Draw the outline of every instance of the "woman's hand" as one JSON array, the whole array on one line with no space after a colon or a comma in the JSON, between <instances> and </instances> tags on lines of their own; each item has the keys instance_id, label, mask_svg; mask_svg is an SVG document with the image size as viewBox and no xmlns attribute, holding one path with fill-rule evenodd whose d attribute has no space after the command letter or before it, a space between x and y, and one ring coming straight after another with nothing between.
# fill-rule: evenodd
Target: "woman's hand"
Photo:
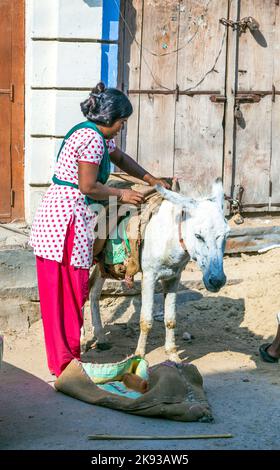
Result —
<instances>
[{"instance_id":1,"label":"woman's hand","mask_svg":"<svg viewBox=\"0 0 280 470\"><path fill-rule=\"evenodd\" d=\"M169 183L163 179L157 178L150 175L147 179L147 176L145 179L148 183L151 186L160 185L167 189L171 189L171 187Z\"/></svg>"},{"instance_id":2,"label":"woman's hand","mask_svg":"<svg viewBox=\"0 0 280 470\"><path fill-rule=\"evenodd\" d=\"M140 192L129 189L122 189L119 197L119 201L124 204L129 204L140 205L140 204L145 202L144 196Z\"/></svg>"}]
</instances>

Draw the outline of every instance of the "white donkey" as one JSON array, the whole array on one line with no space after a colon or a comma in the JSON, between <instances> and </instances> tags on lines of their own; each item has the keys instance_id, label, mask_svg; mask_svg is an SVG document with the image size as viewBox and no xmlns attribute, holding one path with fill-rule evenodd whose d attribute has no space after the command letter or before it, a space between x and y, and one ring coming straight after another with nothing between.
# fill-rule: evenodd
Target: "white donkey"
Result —
<instances>
[{"instance_id":1,"label":"white donkey","mask_svg":"<svg viewBox=\"0 0 280 470\"><path fill-rule=\"evenodd\" d=\"M153 215L146 228L144 244L141 252L142 282L142 303L140 321L140 333L136 353L144 357L145 353L148 334L153 324L153 312L155 285L157 280L161 280L165 297L164 310L164 318L166 330L165 350L171 361L179 361L175 343L176 311L176 295L181 274L190 259L197 262L203 274L203 281L206 289L212 292L218 292L226 282L226 277L223 270L223 257L226 240L229 230L229 226L223 214L224 193L221 179L217 179L213 185L211 197L197 200L185 196L168 190L158 185L157 190L165 199L162 203L158 212ZM90 295L92 322L94 335L101 347L107 346L100 316L99 301L104 281L97 266L94 276L94 283Z\"/></svg>"}]
</instances>

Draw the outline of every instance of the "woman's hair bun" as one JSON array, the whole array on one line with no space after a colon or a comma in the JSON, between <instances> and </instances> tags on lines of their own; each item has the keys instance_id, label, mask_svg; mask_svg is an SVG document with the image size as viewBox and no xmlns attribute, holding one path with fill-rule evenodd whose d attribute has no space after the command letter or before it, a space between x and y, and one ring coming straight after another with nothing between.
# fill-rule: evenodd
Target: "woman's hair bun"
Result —
<instances>
[{"instance_id":1,"label":"woman's hair bun","mask_svg":"<svg viewBox=\"0 0 280 470\"><path fill-rule=\"evenodd\" d=\"M104 92L105 90L105 84L102 82L100 82L92 89L91 94L92 95L98 95Z\"/></svg>"},{"instance_id":2,"label":"woman's hair bun","mask_svg":"<svg viewBox=\"0 0 280 470\"><path fill-rule=\"evenodd\" d=\"M80 104L82 113L88 120L108 126L112 126L116 120L128 118L132 113L133 109L128 97L121 91L115 88L106 88L104 82L99 82L92 90L88 98Z\"/></svg>"}]
</instances>

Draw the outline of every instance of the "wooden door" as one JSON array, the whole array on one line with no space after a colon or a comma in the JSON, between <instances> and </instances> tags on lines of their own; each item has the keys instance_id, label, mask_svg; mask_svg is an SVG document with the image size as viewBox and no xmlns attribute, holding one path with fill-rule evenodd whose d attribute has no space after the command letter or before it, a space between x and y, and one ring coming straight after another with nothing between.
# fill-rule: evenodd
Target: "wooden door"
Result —
<instances>
[{"instance_id":1,"label":"wooden door","mask_svg":"<svg viewBox=\"0 0 280 470\"><path fill-rule=\"evenodd\" d=\"M0 218L1 222L7 222L14 220L23 219L24 215L23 184L23 168L24 136L24 51L25 47L24 40L24 0L0 0L0 161L1 183L0 212Z\"/></svg>"},{"instance_id":2,"label":"wooden door","mask_svg":"<svg viewBox=\"0 0 280 470\"><path fill-rule=\"evenodd\" d=\"M273 66L273 77L272 75L273 91L279 92L272 98L271 129L271 134L272 138L271 147L271 156L270 179L271 183L270 202L270 209L280 211L280 56L280 1L275 2L275 12L273 28L274 34L274 42L272 46Z\"/></svg>"},{"instance_id":3,"label":"wooden door","mask_svg":"<svg viewBox=\"0 0 280 470\"><path fill-rule=\"evenodd\" d=\"M210 100L211 96L220 95L220 99L225 93L226 47L226 31L219 22L219 18L228 15L228 0L201 1L173 0L162 2L155 0L133 0L124 3L121 15L121 43L120 54L121 62L124 66L120 72L123 89L128 92L134 108L134 115L129 119L123 148L151 173L164 176L179 176L182 191L195 195L207 191L214 178L223 175L223 132L224 100L215 103Z\"/></svg>"},{"instance_id":4,"label":"wooden door","mask_svg":"<svg viewBox=\"0 0 280 470\"><path fill-rule=\"evenodd\" d=\"M279 44L279 2L268 0L246 0L240 2L239 19L253 17L259 24L259 29L253 30L248 29L238 34L236 73L237 80L236 93L236 104L237 116L235 120L235 169L233 177L233 185L236 189L239 185L245 189L242 201L245 211L274 210L278 207L271 204L280 202L279 172L280 168L279 161L279 96L272 91L280 89Z\"/></svg>"},{"instance_id":5,"label":"wooden door","mask_svg":"<svg viewBox=\"0 0 280 470\"><path fill-rule=\"evenodd\" d=\"M174 152L174 175L178 176L182 191L193 196L209 194L213 181L218 177L223 175L223 157L224 135L223 123L225 106L227 32L219 22L219 19L228 15L228 0L198 1L182 0L180 4L180 23L178 49L177 76L177 82L181 90L194 94L187 95L181 94L176 102Z\"/></svg>"},{"instance_id":6,"label":"wooden door","mask_svg":"<svg viewBox=\"0 0 280 470\"><path fill-rule=\"evenodd\" d=\"M280 2L268 0L170 0L163 2L156 0L132 0L123 2L121 15L120 82L124 90L128 92L134 107L134 114L129 120L122 142L123 147L148 170L156 175L179 177L182 191L190 195L201 195L209 192L210 185L216 176L223 176L226 194L236 197L240 187L244 188L242 203L244 211L255 211L280 210L280 156L280 64L279 55L280 33ZM259 24L259 29L239 29L238 22L247 17L254 17Z\"/></svg>"}]
</instances>

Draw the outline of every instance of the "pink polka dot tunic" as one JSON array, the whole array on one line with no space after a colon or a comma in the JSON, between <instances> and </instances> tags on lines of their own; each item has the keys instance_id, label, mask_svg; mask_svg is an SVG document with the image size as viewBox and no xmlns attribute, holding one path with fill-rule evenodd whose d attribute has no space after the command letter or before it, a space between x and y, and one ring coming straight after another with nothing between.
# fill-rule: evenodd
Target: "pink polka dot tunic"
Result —
<instances>
[{"instance_id":1,"label":"pink polka dot tunic","mask_svg":"<svg viewBox=\"0 0 280 470\"><path fill-rule=\"evenodd\" d=\"M92 264L92 251L94 239L94 228L97 222L97 217L85 203L85 196L76 187L57 185L52 183L45 195L33 221L29 243L34 248L34 254L40 257L62 263L65 238L68 225L73 216L75 221L75 234L71 262L74 267L90 268ZM84 162L99 165L103 157L104 147L102 136L92 128L82 128L74 132L66 141L55 167L55 175L61 180L76 184L78 184L78 162ZM113 152L116 148L115 141L111 139L106 141L109 153Z\"/></svg>"}]
</instances>

